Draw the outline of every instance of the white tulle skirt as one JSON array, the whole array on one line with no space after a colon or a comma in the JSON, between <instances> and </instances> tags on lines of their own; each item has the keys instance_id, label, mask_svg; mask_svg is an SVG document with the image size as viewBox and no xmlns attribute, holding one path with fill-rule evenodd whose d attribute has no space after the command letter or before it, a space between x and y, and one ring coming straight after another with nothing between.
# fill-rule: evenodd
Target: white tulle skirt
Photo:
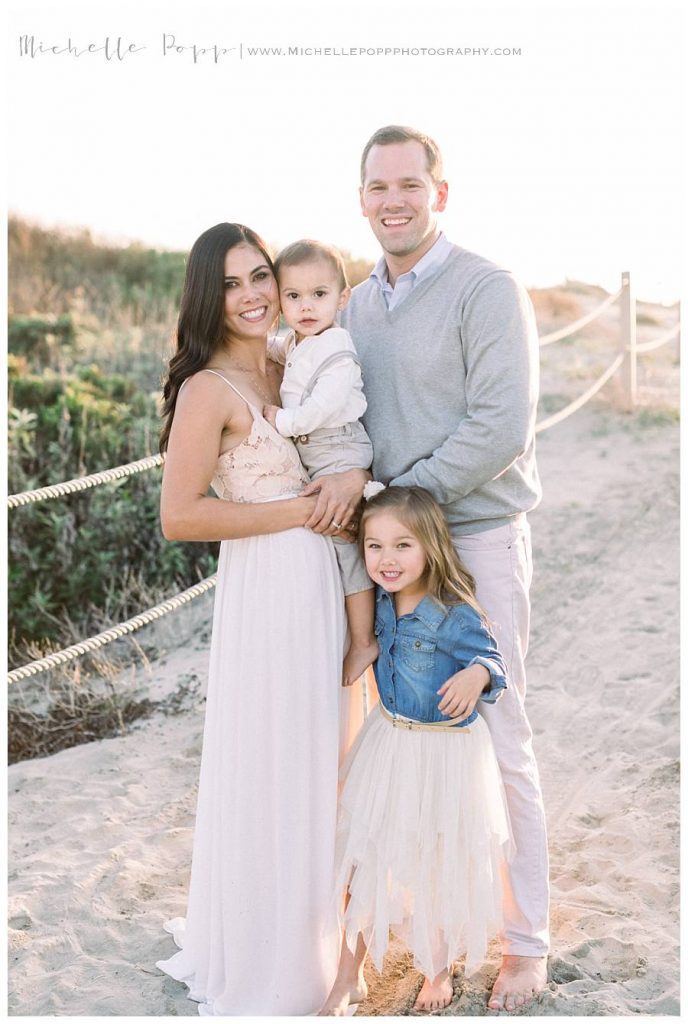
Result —
<instances>
[{"instance_id":1,"label":"white tulle skirt","mask_svg":"<svg viewBox=\"0 0 688 1024\"><path fill-rule=\"evenodd\" d=\"M410 948L417 968L432 979L465 953L467 976L483 963L489 939L499 933L502 923L502 875L512 844L503 786L489 731L482 718L457 734L396 729L376 706L367 719L342 768L336 851L336 875L340 893L348 886L350 898L343 920L348 947L353 951L361 932L377 969L381 971L390 929Z\"/></svg>"}]
</instances>

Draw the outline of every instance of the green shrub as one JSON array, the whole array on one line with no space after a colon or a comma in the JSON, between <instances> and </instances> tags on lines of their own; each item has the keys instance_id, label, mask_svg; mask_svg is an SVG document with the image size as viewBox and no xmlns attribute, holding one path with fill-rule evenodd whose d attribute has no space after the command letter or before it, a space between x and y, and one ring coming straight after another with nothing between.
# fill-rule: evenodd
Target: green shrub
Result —
<instances>
[{"instance_id":1,"label":"green shrub","mask_svg":"<svg viewBox=\"0 0 688 1024\"><path fill-rule=\"evenodd\" d=\"M39 370L45 367L58 368L61 362L73 352L76 336L73 322L70 316L64 315L57 318L21 317L10 318L8 329L8 349L11 354L24 358L33 369Z\"/></svg>"},{"instance_id":2,"label":"green shrub","mask_svg":"<svg viewBox=\"0 0 688 1024\"><path fill-rule=\"evenodd\" d=\"M11 510L9 518L9 576L10 608L9 623L15 662L21 661L28 642L48 647L73 642L75 627L82 637L145 609L136 602L140 594L157 600L195 582L214 571L217 545L197 543L169 543L163 539L159 524L160 470L152 470L80 493ZM90 366L77 375L64 378L29 376L11 382L8 472L10 491L14 493L94 472L141 458L155 450L159 423L155 401L125 378L105 375Z\"/></svg>"}]
</instances>

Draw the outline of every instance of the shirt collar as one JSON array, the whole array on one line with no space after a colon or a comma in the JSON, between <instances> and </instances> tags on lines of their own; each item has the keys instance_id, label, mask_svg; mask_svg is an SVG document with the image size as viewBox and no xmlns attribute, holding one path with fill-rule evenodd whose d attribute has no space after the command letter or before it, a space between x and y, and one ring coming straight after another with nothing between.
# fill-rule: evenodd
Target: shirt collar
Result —
<instances>
[{"instance_id":1,"label":"shirt collar","mask_svg":"<svg viewBox=\"0 0 688 1024\"><path fill-rule=\"evenodd\" d=\"M284 338L283 349L285 356L289 355L296 345L296 332L290 328Z\"/></svg>"},{"instance_id":2,"label":"shirt collar","mask_svg":"<svg viewBox=\"0 0 688 1024\"><path fill-rule=\"evenodd\" d=\"M431 597L426 596L419 603L412 613L409 613L409 617L416 617L426 626L433 631L436 631L447 616L447 609L441 605ZM391 595L382 588L378 586L377 601L382 604L386 604L394 615L395 614L394 605Z\"/></svg>"},{"instance_id":3,"label":"shirt collar","mask_svg":"<svg viewBox=\"0 0 688 1024\"><path fill-rule=\"evenodd\" d=\"M412 276L414 283L441 265L449 254L452 246L444 234L442 231L433 245L417 262L407 273ZM386 259L383 255L374 267L369 276L376 281L380 288L391 288L389 281ZM405 273L399 277L405 277Z\"/></svg>"}]
</instances>

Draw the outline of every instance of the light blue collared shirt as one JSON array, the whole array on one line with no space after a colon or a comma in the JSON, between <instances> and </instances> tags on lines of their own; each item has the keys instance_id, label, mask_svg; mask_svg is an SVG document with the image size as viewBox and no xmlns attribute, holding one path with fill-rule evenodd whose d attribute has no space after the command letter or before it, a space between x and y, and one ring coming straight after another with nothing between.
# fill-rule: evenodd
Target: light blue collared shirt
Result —
<instances>
[{"instance_id":1,"label":"light blue collared shirt","mask_svg":"<svg viewBox=\"0 0 688 1024\"><path fill-rule=\"evenodd\" d=\"M399 276L393 287L389 281L387 264L384 255L378 262L369 276L375 280L382 292L387 307L390 312L407 298L417 284L438 271L454 247L441 232L437 240L411 270Z\"/></svg>"}]
</instances>

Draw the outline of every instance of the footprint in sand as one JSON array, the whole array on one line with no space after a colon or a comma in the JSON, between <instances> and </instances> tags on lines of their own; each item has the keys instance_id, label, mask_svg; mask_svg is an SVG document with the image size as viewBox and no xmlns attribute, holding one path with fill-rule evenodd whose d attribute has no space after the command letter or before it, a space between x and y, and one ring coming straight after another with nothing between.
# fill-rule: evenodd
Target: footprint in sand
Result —
<instances>
[{"instance_id":1,"label":"footprint in sand","mask_svg":"<svg viewBox=\"0 0 688 1024\"><path fill-rule=\"evenodd\" d=\"M562 985L574 981L582 979L584 975L580 968L575 964L569 962L559 957L551 957L549 963L549 968L550 980L558 985Z\"/></svg>"},{"instance_id":2,"label":"footprint in sand","mask_svg":"<svg viewBox=\"0 0 688 1024\"><path fill-rule=\"evenodd\" d=\"M605 982L616 982L627 981L637 976L638 969L645 966L646 960L639 956L634 944L623 942L611 936L588 941L568 951L568 955L576 961L576 965L581 972L580 977L587 976Z\"/></svg>"},{"instance_id":3,"label":"footprint in sand","mask_svg":"<svg viewBox=\"0 0 688 1024\"><path fill-rule=\"evenodd\" d=\"M31 928L32 924L32 919L28 911L22 910L14 914L8 921L9 927L15 930L26 930Z\"/></svg>"}]
</instances>

